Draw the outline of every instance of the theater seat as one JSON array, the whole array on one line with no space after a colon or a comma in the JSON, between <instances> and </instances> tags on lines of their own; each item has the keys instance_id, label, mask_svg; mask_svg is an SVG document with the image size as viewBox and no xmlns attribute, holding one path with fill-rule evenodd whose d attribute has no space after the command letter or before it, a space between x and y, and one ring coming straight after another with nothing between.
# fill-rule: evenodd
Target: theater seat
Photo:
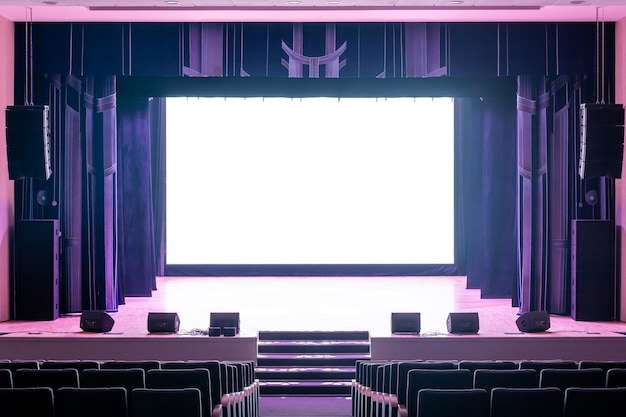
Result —
<instances>
[{"instance_id":1,"label":"theater seat","mask_svg":"<svg viewBox=\"0 0 626 417\"><path fill-rule=\"evenodd\" d=\"M6 388L0 389L1 416L6 417L24 417L28 416L47 417L55 417L53 389L46 387L39 387L37 388Z\"/></svg>"},{"instance_id":2,"label":"theater seat","mask_svg":"<svg viewBox=\"0 0 626 417\"><path fill-rule=\"evenodd\" d=\"M495 370L489 369L479 369L475 371L474 377L473 388L484 389L490 394L493 389L498 387L509 388L537 388L539 383L539 378L537 372L532 369L499 369Z\"/></svg>"},{"instance_id":3,"label":"theater seat","mask_svg":"<svg viewBox=\"0 0 626 417\"><path fill-rule=\"evenodd\" d=\"M14 372L13 377L14 386L18 388L39 387L49 387L56 391L61 388L66 387L75 388L79 388L79 375L77 369L19 369Z\"/></svg>"},{"instance_id":4,"label":"theater seat","mask_svg":"<svg viewBox=\"0 0 626 417\"><path fill-rule=\"evenodd\" d=\"M55 403L56 417L128 417L128 410L127 393L125 389L120 387L113 388L62 388L57 391L55 395Z\"/></svg>"},{"instance_id":5,"label":"theater seat","mask_svg":"<svg viewBox=\"0 0 626 417\"><path fill-rule=\"evenodd\" d=\"M13 383L12 372L8 369L0 369L0 388L13 388Z\"/></svg>"},{"instance_id":6,"label":"theater seat","mask_svg":"<svg viewBox=\"0 0 626 417\"><path fill-rule=\"evenodd\" d=\"M136 389L132 391L130 402L130 415L133 417L202 417L202 407L200 390L196 388L174 389L149 389Z\"/></svg>"},{"instance_id":7,"label":"theater seat","mask_svg":"<svg viewBox=\"0 0 626 417\"><path fill-rule=\"evenodd\" d=\"M545 369L541 371L539 379L539 385L541 388L550 387L555 387L560 389L564 392L568 387L593 388L600 388L605 387L605 375L603 370L599 369Z\"/></svg>"},{"instance_id":8,"label":"theater seat","mask_svg":"<svg viewBox=\"0 0 626 417\"><path fill-rule=\"evenodd\" d=\"M591 416L612 417L622 417L626 415L626 388L568 388L565 392L563 417L587 417Z\"/></svg>"},{"instance_id":9,"label":"theater seat","mask_svg":"<svg viewBox=\"0 0 626 417\"><path fill-rule=\"evenodd\" d=\"M416 417L489 417L489 399L486 391L479 389L423 389L419 391L417 398L417 412Z\"/></svg>"},{"instance_id":10,"label":"theater seat","mask_svg":"<svg viewBox=\"0 0 626 417\"><path fill-rule=\"evenodd\" d=\"M563 395L560 389L556 388L494 388L491 393L490 402L491 417L562 417L563 403Z\"/></svg>"},{"instance_id":11,"label":"theater seat","mask_svg":"<svg viewBox=\"0 0 626 417\"><path fill-rule=\"evenodd\" d=\"M626 369L611 369L607 370L606 383L605 387L610 388L626 387Z\"/></svg>"},{"instance_id":12,"label":"theater seat","mask_svg":"<svg viewBox=\"0 0 626 417\"><path fill-rule=\"evenodd\" d=\"M461 390L468 389L472 389L473 384L471 372L467 369L413 369L408 372L407 379L406 402L406 407L399 407L399 415L402 417L415 417L417 414L416 406L420 392L426 389L457 389Z\"/></svg>"},{"instance_id":13,"label":"theater seat","mask_svg":"<svg viewBox=\"0 0 626 417\"><path fill-rule=\"evenodd\" d=\"M211 400L211 383L209 371L206 369L196 368L194 369L169 369L149 370L146 374L146 388L151 389L176 389L193 388L197 389L200 393L202 408L202 414L206 416L211 416L213 407Z\"/></svg>"}]
</instances>

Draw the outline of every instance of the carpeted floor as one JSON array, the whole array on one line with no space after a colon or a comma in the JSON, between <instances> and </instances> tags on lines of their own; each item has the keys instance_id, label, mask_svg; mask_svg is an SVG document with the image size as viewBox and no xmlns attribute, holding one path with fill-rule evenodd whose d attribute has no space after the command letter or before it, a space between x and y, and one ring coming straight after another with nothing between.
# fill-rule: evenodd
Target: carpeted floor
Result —
<instances>
[{"instance_id":1,"label":"carpeted floor","mask_svg":"<svg viewBox=\"0 0 626 417\"><path fill-rule=\"evenodd\" d=\"M259 401L259 411L260 417L347 417L351 416L351 402L350 398L338 397L261 397Z\"/></svg>"}]
</instances>

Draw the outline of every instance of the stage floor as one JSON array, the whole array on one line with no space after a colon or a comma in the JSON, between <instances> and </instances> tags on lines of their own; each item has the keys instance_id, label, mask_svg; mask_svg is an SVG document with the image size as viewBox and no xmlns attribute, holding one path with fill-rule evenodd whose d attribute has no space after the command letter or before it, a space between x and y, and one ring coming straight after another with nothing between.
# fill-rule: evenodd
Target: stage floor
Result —
<instances>
[{"instance_id":1,"label":"stage floor","mask_svg":"<svg viewBox=\"0 0 626 417\"><path fill-rule=\"evenodd\" d=\"M159 277L152 297L127 298L118 311L108 313L116 320L113 330L107 334L82 332L80 328L80 313L67 315L56 320L35 322L13 321L0 323L0 359L70 359L79 356L86 359L124 358L201 359L211 355L216 359L248 359L256 354L256 336L259 331L276 330L368 330L372 340L372 359L451 359L512 359L557 358L626 360L626 322L580 322L565 316L551 316L551 327L546 333L521 333L515 323L519 313L509 299L481 299L479 290L467 290L465 277ZM206 336L189 335L194 329L207 330L211 312L240 312L241 334L234 338L210 338ZM148 312L176 312L180 319L180 332L176 335L149 335L147 329ZM478 312L480 328L478 334L468 335L447 334L446 321L449 312ZM390 312L421 312L421 336L391 335ZM70 347L73 340L77 348Z\"/></svg>"}]
</instances>

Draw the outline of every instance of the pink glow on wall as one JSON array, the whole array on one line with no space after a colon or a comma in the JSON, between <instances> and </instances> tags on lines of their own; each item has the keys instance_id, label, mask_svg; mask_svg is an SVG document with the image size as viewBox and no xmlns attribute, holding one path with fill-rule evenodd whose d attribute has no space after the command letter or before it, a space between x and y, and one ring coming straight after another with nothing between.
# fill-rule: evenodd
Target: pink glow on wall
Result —
<instances>
[{"instance_id":1,"label":"pink glow on wall","mask_svg":"<svg viewBox=\"0 0 626 417\"><path fill-rule=\"evenodd\" d=\"M231 8L217 8L212 10L196 8L145 10L91 10L85 7L65 6L31 6L33 21L65 22L69 21L80 22L160 22L283 22L468 22L512 22L533 21L538 22L595 21L597 6L547 6L536 9L528 8L503 8L497 9L475 8L425 8L417 9L392 7L388 8L339 8L327 7L259 8L255 9ZM26 14L24 6L0 6L0 15L12 21L24 21ZM605 21L616 21L626 17L626 5L619 6L605 6L602 10Z\"/></svg>"},{"instance_id":2,"label":"pink glow on wall","mask_svg":"<svg viewBox=\"0 0 626 417\"><path fill-rule=\"evenodd\" d=\"M0 321L6 321L10 319L10 275L11 243L10 238L14 223L13 218L13 182L8 179L7 159L5 129L5 109L7 105L13 104L14 74L14 37L13 22L0 17L0 124L1 128L0 133Z\"/></svg>"}]
</instances>

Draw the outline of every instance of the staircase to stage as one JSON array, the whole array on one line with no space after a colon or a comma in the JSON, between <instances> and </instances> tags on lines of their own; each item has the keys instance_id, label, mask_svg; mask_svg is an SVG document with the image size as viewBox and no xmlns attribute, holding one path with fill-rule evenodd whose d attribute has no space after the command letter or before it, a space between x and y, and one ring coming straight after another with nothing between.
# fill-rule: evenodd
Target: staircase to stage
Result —
<instances>
[{"instance_id":1,"label":"staircase to stage","mask_svg":"<svg viewBox=\"0 0 626 417\"><path fill-rule=\"evenodd\" d=\"M256 377L260 382L260 391L262 396L350 396L351 381L355 376L355 368L356 360L370 359L370 346L369 333L365 331L316 331L312 332L296 331L260 331L258 337L258 347Z\"/></svg>"}]
</instances>

